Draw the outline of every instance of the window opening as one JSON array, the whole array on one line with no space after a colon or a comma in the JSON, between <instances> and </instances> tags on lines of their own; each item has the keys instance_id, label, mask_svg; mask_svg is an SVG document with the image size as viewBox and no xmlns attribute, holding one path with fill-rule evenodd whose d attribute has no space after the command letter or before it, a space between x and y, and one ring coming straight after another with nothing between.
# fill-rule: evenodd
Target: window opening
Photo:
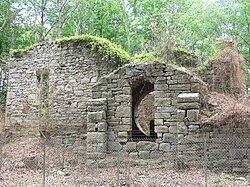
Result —
<instances>
[{"instance_id":1,"label":"window opening","mask_svg":"<svg viewBox=\"0 0 250 187\"><path fill-rule=\"evenodd\" d=\"M46 72L37 72L38 91L39 93L39 110L41 113L41 115L44 115L48 114L49 104L49 76L48 72L44 71Z\"/></svg>"},{"instance_id":2,"label":"window opening","mask_svg":"<svg viewBox=\"0 0 250 187\"><path fill-rule=\"evenodd\" d=\"M157 137L155 132L154 129L154 121L155 117L154 116L155 112L154 101L154 85L148 81L144 81L138 85L133 86L132 89L132 139L137 141L144 140L155 141L156 137Z\"/></svg>"}]
</instances>

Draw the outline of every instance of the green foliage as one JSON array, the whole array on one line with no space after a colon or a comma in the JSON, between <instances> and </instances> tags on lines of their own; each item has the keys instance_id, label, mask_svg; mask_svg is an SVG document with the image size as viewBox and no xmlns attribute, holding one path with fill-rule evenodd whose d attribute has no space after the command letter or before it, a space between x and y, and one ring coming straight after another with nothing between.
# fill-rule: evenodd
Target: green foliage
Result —
<instances>
[{"instance_id":1,"label":"green foliage","mask_svg":"<svg viewBox=\"0 0 250 187\"><path fill-rule=\"evenodd\" d=\"M215 182L218 186L221 181L221 178L218 176L217 175L214 179L214 184Z\"/></svg>"},{"instance_id":2,"label":"green foliage","mask_svg":"<svg viewBox=\"0 0 250 187\"><path fill-rule=\"evenodd\" d=\"M202 64L198 66L197 69L198 74L202 76L206 74L207 70L206 64Z\"/></svg>"},{"instance_id":3,"label":"green foliage","mask_svg":"<svg viewBox=\"0 0 250 187\"><path fill-rule=\"evenodd\" d=\"M14 49L10 49L10 53L16 57L23 57L21 56L29 50L33 48L33 44L32 46L28 46L23 48Z\"/></svg>"},{"instance_id":4,"label":"green foliage","mask_svg":"<svg viewBox=\"0 0 250 187\"><path fill-rule=\"evenodd\" d=\"M149 119L149 121L155 120L155 116L150 116Z\"/></svg>"},{"instance_id":5,"label":"green foliage","mask_svg":"<svg viewBox=\"0 0 250 187\"><path fill-rule=\"evenodd\" d=\"M118 0L98 0L84 1L80 1L68 0L72 3L77 2L75 7L70 6L70 10L75 8L74 14L70 14L68 18L63 27L63 36L70 36L86 34L99 36L102 37L107 38L111 41L123 47L126 51L130 52L130 34L131 36L129 25L130 19L127 11L131 8L124 5L124 1Z\"/></svg>"},{"instance_id":6,"label":"green foliage","mask_svg":"<svg viewBox=\"0 0 250 187\"><path fill-rule=\"evenodd\" d=\"M172 49L171 47L171 53L172 51L175 60L177 64L185 67L196 67L198 64L198 58L193 52L189 52L182 48L177 48L173 47Z\"/></svg>"},{"instance_id":7,"label":"green foliage","mask_svg":"<svg viewBox=\"0 0 250 187\"><path fill-rule=\"evenodd\" d=\"M141 54L135 55L132 59L133 62L136 63L142 63L152 61L158 60L158 59L155 54L154 52L148 52L150 53L142 52Z\"/></svg>"},{"instance_id":8,"label":"green foliage","mask_svg":"<svg viewBox=\"0 0 250 187\"><path fill-rule=\"evenodd\" d=\"M245 79L246 79L246 84L249 89L250 87L250 73L248 72Z\"/></svg>"},{"instance_id":9,"label":"green foliage","mask_svg":"<svg viewBox=\"0 0 250 187\"><path fill-rule=\"evenodd\" d=\"M249 15L250 7L248 1L240 0L236 2L234 0L220 1L188 0L171 1L161 0L152 1L148 0L143 1L139 0L135 1L131 0L103 0L83 1L67 0L63 8L63 23L62 32L63 36L81 35L82 34L96 35L107 38L122 47L132 54L138 54L144 51L155 51L173 46L180 47L193 51L204 61L214 53L214 48L213 44L218 37L227 36L236 39L237 46L245 58L249 66L250 62L249 52ZM13 0L0 2L0 24L5 26L0 35L0 54L2 49L7 55L9 48L18 48L49 39L55 39L57 30L57 24L59 7L55 1L44 0L43 2L36 0ZM43 21L40 19L43 14ZM2 24L7 22L9 24Z\"/></svg>"},{"instance_id":10,"label":"green foliage","mask_svg":"<svg viewBox=\"0 0 250 187\"><path fill-rule=\"evenodd\" d=\"M244 67L245 73L245 79L246 87L250 89L250 63L248 66L248 63L245 63L243 69Z\"/></svg>"},{"instance_id":11,"label":"green foliage","mask_svg":"<svg viewBox=\"0 0 250 187\"><path fill-rule=\"evenodd\" d=\"M1 59L6 59L9 54L9 50L11 46L12 42L10 38L11 38L13 29L12 24L15 18L11 3L14 1L10 0L7 0L9 1L0 1L0 58L1 66L6 62L2 62Z\"/></svg>"},{"instance_id":12,"label":"green foliage","mask_svg":"<svg viewBox=\"0 0 250 187\"><path fill-rule=\"evenodd\" d=\"M1 68L0 74L1 80L0 78L1 83L0 90L0 109L3 113L4 112L6 104L7 88L8 72L8 68L6 63L6 59L1 59L0 57L0 70Z\"/></svg>"},{"instance_id":13,"label":"green foliage","mask_svg":"<svg viewBox=\"0 0 250 187\"><path fill-rule=\"evenodd\" d=\"M130 58L127 52L126 52L119 47L115 44L109 41L108 39L90 35L80 35L82 36L65 37L57 40L57 44L59 45L63 45L64 43L73 42L82 42L86 44L86 47L90 47L93 51L96 51L104 56L104 58L112 61L117 59L124 63L126 63L128 62Z\"/></svg>"},{"instance_id":14,"label":"green foliage","mask_svg":"<svg viewBox=\"0 0 250 187\"><path fill-rule=\"evenodd\" d=\"M235 174L221 174L220 176L216 176L214 179L214 183L217 183L215 184L220 185L221 183L225 183L224 184L228 182L226 181L235 181L237 177L237 175Z\"/></svg>"},{"instance_id":15,"label":"green foliage","mask_svg":"<svg viewBox=\"0 0 250 187\"><path fill-rule=\"evenodd\" d=\"M104 37L120 46L132 55L135 54L146 53L142 51L152 51L156 53L160 50L171 49L172 46L184 48L197 54L202 62L204 62L215 53L215 44L217 38L223 38L226 36L235 40L240 53L244 56L246 65L250 70L250 55L249 51L250 25L250 5L249 1L243 0L212 1L196 0L180 0L176 1L156 0L101 0L81 1L69 0L65 2L62 12L63 14L62 36L67 36L87 34ZM53 40L56 38L58 17L59 8L56 1L44 0L45 1L33 0L10 0L8 1L0 1L0 55L2 58L8 56L10 48L18 48L18 50L13 50L14 55L21 56L28 50L23 47L28 46L41 41ZM109 52L101 45L92 45L93 49L97 50L107 58L114 60L117 56L127 62L128 55L113 51ZM179 59L188 64L196 58L192 55L184 59L181 49L174 52L177 59L176 64ZM136 57L135 62L155 60L152 54L145 57L142 54L141 59ZM250 84L249 74L246 78L248 86Z\"/></svg>"},{"instance_id":16,"label":"green foliage","mask_svg":"<svg viewBox=\"0 0 250 187\"><path fill-rule=\"evenodd\" d=\"M86 47L88 47L104 56L104 58L112 61L119 60L124 63L125 63L129 62L130 58L130 57L127 52L126 52L115 44L109 41L108 39L90 35L83 35L79 36L65 37L56 40L58 45L62 45L66 43L75 42L80 42L84 43ZM31 49L34 45L26 47L25 48L11 49L11 54L12 54L16 57L20 57L26 52Z\"/></svg>"},{"instance_id":17,"label":"green foliage","mask_svg":"<svg viewBox=\"0 0 250 187\"><path fill-rule=\"evenodd\" d=\"M36 106L37 111L39 111L39 113L43 114L41 115L48 114L49 110L49 108L48 103L47 103L44 101L40 101L40 104Z\"/></svg>"},{"instance_id":18,"label":"green foliage","mask_svg":"<svg viewBox=\"0 0 250 187\"><path fill-rule=\"evenodd\" d=\"M146 130L145 133L146 136L150 136L150 131L148 130Z\"/></svg>"},{"instance_id":19,"label":"green foliage","mask_svg":"<svg viewBox=\"0 0 250 187\"><path fill-rule=\"evenodd\" d=\"M41 107L41 113L45 114L48 113L48 107Z\"/></svg>"},{"instance_id":20,"label":"green foliage","mask_svg":"<svg viewBox=\"0 0 250 187\"><path fill-rule=\"evenodd\" d=\"M228 174L224 176L225 179L230 181L234 181L235 180L237 176L234 174Z\"/></svg>"},{"instance_id":21,"label":"green foliage","mask_svg":"<svg viewBox=\"0 0 250 187\"><path fill-rule=\"evenodd\" d=\"M7 89L6 89L0 92L0 110L3 110L1 111L5 110L6 99L7 95Z\"/></svg>"},{"instance_id":22,"label":"green foliage","mask_svg":"<svg viewBox=\"0 0 250 187\"><path fill-rule=\"evenodd\" d=\"M24 182L19 182L19 185L17 186L22 187L28 187L28 185Z\"/></svg>"}]
</instances>

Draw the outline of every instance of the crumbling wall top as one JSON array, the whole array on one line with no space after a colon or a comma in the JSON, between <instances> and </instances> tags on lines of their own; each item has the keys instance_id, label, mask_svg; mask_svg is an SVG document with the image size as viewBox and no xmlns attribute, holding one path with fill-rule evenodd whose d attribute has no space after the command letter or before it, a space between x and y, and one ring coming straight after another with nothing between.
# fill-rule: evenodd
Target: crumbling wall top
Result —
<instances>
[{"instance_id":1,"label":"crumbling wall top","mask_svg":"<svg viewBox=\"0 0 250 187\"><path fill-rule=\"evenodd\" d=\"M66 45L72 45L76 43L80 44L84 47L89 48L92 52L96 52L99 54L106 60L114 62L120 62L124 64L129 62L130 58L127 52L126 52L115 44L111 42L107 39L96 36L86 35L80 35L82 36L64 37L62 38L52 42L35 44L21 49L12 49L11 53L13 58L19 58L21 57L29 51L31 51L35 48L39 46L46 45L55 46L60 48Z\"/></svg>"}]
</instances>

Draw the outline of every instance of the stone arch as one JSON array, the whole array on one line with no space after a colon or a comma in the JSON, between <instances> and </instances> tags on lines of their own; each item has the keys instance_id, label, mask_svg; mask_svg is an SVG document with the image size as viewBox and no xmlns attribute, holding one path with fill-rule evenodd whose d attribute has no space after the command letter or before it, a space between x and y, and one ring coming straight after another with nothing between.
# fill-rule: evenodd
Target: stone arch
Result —
<instances>
[{"instance_id":1,"label":"stone arch","mask_svg":"<svg viewBox=\"0 0 250 187\"><path fill-rule=\"evenodd\" d=\"M184 135L188 134L188 128L184 123L184 118L187 117L187 110L194 109L196 114L200 104L187 104L182 100L178 104L178 95L182 93L194 93L198 92L199 84L198 80L191 74L184 69L175 67L166 63L152 62L143 64L128 64L114 71L109 75L104 77L93 87L92 91L93 99L98 99L102 98L106 99L105 118L107 125L107 133L116 139L119 143L126 143L133 135L133 110L137 102L133 101L133 97L138 100L142 99L144 95L152 91L155 91L154 100L155 98L154 105L156 107L155 120L155 131L157 134L157 138L162 140L171 133L177 133L177 125L181 129L180 133ZM142 83L152 84L151 88L144 90L142 94L133 96L133 89L139 88ZM197 121L192 121L193 124L198 123ZM190 116L193 111L189 111Z\"/></svg>"}]
</instances>

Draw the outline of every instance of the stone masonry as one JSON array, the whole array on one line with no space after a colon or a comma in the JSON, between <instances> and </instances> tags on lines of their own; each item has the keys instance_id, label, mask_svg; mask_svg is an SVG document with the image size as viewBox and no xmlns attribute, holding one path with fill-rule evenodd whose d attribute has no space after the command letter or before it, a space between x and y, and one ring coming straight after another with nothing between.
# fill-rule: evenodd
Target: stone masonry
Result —
<instances>
[{"instance_id":1,"label":"stone masonry","mask_svg":"<svg viewBox=\"0 0 250 187\"><path fill-rule=\"evenodd\" d=\"M156 151L167 152L171 149L168 139L177 135L190 137L200 132L199 113L200 104L199 91L200 82L197 78L183 69L167 64L158 62L151 62L144 64L136 64L126 65L116 70L112 73L104 77L93 87L92 92L93 99L88 104L88 128L93 130L87 134L88 143L92 144L97 143L102 145L102 143L96 141L100 135L104 137L103 130L99 129L94 129L95 126L105 124L107 144L106 150L101 149L101 152L108 152L111 148L115 150L124 149L129 146L136 147L131 154L139 156L141 158L153 158ZM132 97L131 93L132 87L138 84L143 84L146 80L154 84L154 94L155 100L154 105L156 109L155 118L155 131L157 134L157 138L155 142L147 141L129 142L132 133ZM89 155L93 154L96 155L96 151L87 150ZM106 106L103 105L106 100ZM95 116L94 121L92 116Z\"/></svg>"},{"instance_id":2,"label":"stone masonry","mask_svg":"<svg viewBox=\"0 0 250 187\"><path fill-rule=\"evenodd\" d=\"M201 95L200 91L204 83L198 78L184 68L174 66L167 63L153 61L155 62L122 65L119 61L112 63L106 60L99 54L87 48L80 42L69 42L63 45L53 43L39 44L20 56L11 56L9 66L9 76L6 113L6 128L12 130L15 135L20 131L21 136L37 135L38 130L48 131L55 140L66 147L72 147L74 152L87 156L88 165L99 164L114 165L116 162L105 162L109 155L118 151L138 160L138 164L145 165L150 160L161 157L167 159L177 151L181 159L185 160L190 164L201 158L204 153L204 137L214 144L208 148L215 157L211 164L218 165L224 161L219 154L221 149L228 158L232 158L232 163L241 163L244 158L245 168L249 165L250 154L248 141L241 149L230 146L230 150L220 146L215 146L218 138L229 137L233 134L248 136L250 131L233 130L225 135L222 127L203 127L200 122ZM153 121L154 137L144 138L135 133L136 123L135 106L139 105L137 100L152 92L155 92L151 96L154 102L154 116L150 116ZM244 156L232 157L232 152L240 152ZM191 158L191 153L195 153Z\"/></svg>"},{"instance_id":3,"label":"stone masonry","mask_svg":"<svg viewBox=\"0 0 250 187\"><path fill-rule=\"evenodd\" d=\"M67 146L75 144L77 140L85 141L87 130L87 101L92 98L92 93L91 88L97 81L101 77L109 73L121 65L119 61L111 64L108 60L104 60L101 55L84 46L81 42L71 42L61 45L54 43L39 44L20 56L12 56L9 61L9 76L7 100L6 111L6 128L11 129L21 129L13 132L16 134L20 133L20 136L33 136L40 133L38 130L43 130L50 131L51 135L57 136L58 141ZM47 108L41 108L41 89L41 75L47 74L47 91Z\"/></svg>"},{"instance_id":4,"label":"stone masonry","mask_svg":"<svg viewBox=\"0 0 250 187\"><path fill-rule=\"evenodd\" d=\"M88 128L92 129L87 135L87 144L91 146L87 151L89 161L87 164L91 165L95 164L113 166L114 162L106 162L105 159L109 153L120 152L128 158L132 158L132 163L136 165L145 165L151 163L156 163L163 164L157 158L163 158L167 163L171 160L177 160L184 167L195 166L203 167L201 159L204 159L204 150L209 151L209 165L206 167L212 167L231 172L235 171L240 172L246 172L249 165L250 154L246 152L250 149L249 145L248 131L237 129L229 129L226 127L204 127L200 122L200 109L201 105L200 96L200 89L203 84L197 77L183 69L165 63L155 62L150 62L143 64L128 64L114 71L110 74L100 79L92 88L92 99L88 104ZM154 106L156 110L154 118L155 126L156 139L152 140L139 139L133 140L133 109L132 105L133 101L133 96L132 91L134 87L141 84L144 85L146 81L154 85ZM234 146L242 141L241 146ZM244 154L238 157L238 152ZM231 140L236 141L230 145ZM92 116L96 116L94 121ZM242 138L238 138L240 133ZM102 127L105 124L104 128L95 128Z\"/></svg>"}]
</instances>

